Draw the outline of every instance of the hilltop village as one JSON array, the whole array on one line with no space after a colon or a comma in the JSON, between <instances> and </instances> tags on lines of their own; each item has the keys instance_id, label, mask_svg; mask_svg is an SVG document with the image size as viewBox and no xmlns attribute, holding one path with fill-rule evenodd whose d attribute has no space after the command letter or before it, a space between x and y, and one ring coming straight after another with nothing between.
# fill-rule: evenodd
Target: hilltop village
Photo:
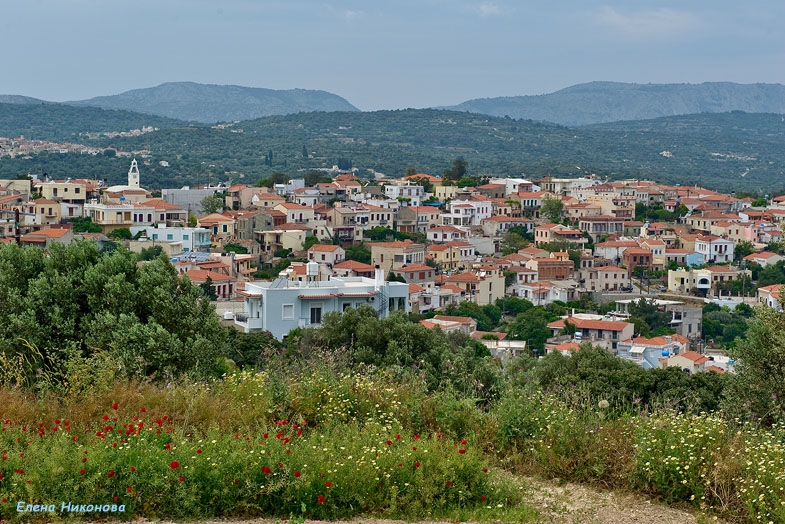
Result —
<instances>
[{"instance_id":1,"label":"hilltop village","mask_svg":"<svg viewBox=\"0 0 785 524\"><path fill-rule=\"evenodd\" d=\"M702 307L711 302L728 309L760 303L779 309L779 284L756 286L760 272L780 268L785 198L739 198L700 187L668 186L644 180L605 181L593 176L566 179L486 178L474 187L425 173L363 182L348 172L324 178L310 186L301 178L265 187L240 185L160 190L154 194L142 186L138 163L132 160L126 185L107 187L98 180L0 180L0 241L40 247L89 239L110 250L121 243L130 250L152 256L167 255L179 272L207 291L224 321L245 332L268 331L280 341L294 328L318 327L324 314L368 304L383 317L397 310L418 315L424 325L446 331L462 331L486 344L494 356L506 359L527 350L528 342L501 331L480 331L475 317L444 314L468 303L481 306L504 304L511 297L539 305L597 302L597 313L570 313L547 325L552 335L540 350L569 353L587 340L646 368L676 366L689 371L733 372L733 361L704 334ZM660 314L667 314L667 335L646 337L630 319L630 310L643 298Z\"/></svg>"}]
</instances>

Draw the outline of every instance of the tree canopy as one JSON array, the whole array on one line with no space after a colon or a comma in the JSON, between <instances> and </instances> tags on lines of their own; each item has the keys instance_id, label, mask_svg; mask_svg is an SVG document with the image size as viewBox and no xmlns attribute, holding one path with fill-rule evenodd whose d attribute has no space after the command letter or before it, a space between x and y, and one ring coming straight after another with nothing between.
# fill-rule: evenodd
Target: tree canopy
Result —
<instances>
[{"instance_id":1,"label":"tree canopy","mask_svg":"<svg viewBox=\"0 0 785 524\"><path fill-rule=\"evenodd\" d=\"M208 373L217 368L217 360L224 351L225 333L209 301L203 299L202 290L191 284L187 277L180 278L176 270L164 255L137 267L137 255L123 249L101 254L96 243L84 241L68 245L52 244L46 252L36 247L3 246L0 250L0 352L8 359L27 354L26 378L46 372L57 382L67 380L68 367L79 361L108 356L122 376L171 377L186 373Z\"/></svg>"}]
</instances>

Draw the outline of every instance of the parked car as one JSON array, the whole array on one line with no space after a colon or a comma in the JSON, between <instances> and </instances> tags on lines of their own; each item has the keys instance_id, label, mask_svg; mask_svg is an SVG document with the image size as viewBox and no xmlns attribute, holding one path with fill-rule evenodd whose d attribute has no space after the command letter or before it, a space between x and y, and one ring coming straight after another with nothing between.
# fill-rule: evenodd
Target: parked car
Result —
<instances>
[{"instance_id":1,"label":"parked car","mask_svg":"<svg viewBox=\"0 0 785 524\"><path fill-rule=\"evenodd\" d=\"M656 285L656 290L662 292L666 291L667 289L666 287L662 285L658 285L657 287Z\"/></svg>"}]
</instances>

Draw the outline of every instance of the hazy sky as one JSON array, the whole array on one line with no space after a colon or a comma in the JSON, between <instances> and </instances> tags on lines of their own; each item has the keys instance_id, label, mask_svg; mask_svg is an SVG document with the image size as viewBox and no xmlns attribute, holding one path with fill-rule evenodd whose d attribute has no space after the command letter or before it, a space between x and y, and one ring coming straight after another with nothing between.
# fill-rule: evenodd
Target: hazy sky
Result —
<instances>
[{"instance_id":1,"label":"hazy sky","mask_svg":"<svg viewBox=\"0 0 785 524\"><path fill-rule=\"evenodd\" d=\"M52 101L76 100L179 81L284 89L295 88L322 89L342 96L362 110L450 105L474 98L542 94L587 81L602 80L643 83L698 83L708 81L785 83L785 0L683 0L670 2L639 0L465 0L278 0L0 0L0 94L20 94Z\"/></svg>"}]
</instances>

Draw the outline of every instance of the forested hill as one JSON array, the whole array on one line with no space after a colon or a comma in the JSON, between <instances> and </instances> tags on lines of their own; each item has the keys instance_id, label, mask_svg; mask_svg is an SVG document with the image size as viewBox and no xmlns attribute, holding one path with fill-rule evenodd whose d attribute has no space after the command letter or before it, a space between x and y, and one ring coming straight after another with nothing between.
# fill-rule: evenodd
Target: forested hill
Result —
<instances>
[{"instance_id":1,"label":"forested hill","mask_svg":"<svg viewBox=\"0 0 785 524\"><path fill-rule=\"evenodd\" d=\"M155 87L128 91L117 95L96 97L88 100L69 102L70 104L92 106L113 109L120 109L163 116L182 120L206 123L229 122L240 120L249 120L266 116L318 111L358 111L358 109L340 96L323 91L302 89L278 90L227 85L209 85L190 82L169 82Z\"/></svg>"},{"instance_id":2,"label":"forested hill","mask_svg":"<svg viewBox=\"0 0 785 524\"><path fill-rule=\"evenodd\" d=\"M268 117L216 129L206 126L175 127L136 137L103 138L90 144L126 151L150 150L151 156L142 167L143 184L153 188L177 186L190 183L225 180L250 183L279 171L295 177L310 169L351 164L364 176L372 169L390 176L402 176L409 165L421 172L440 174L459 156L467 161L470 175L525 176L574 176L592 172L602 176L651 178L667 183L700 183L720 190L785 192L785 124L781 115L737 113L672 117L645 122L574 128L460 112L433 110L404 110L396 111L315 113ZM124 179L128 168L126 160L72 155L39 155L31 160L0 158L0 179L23 173L47 172L52 176L95 176L116 184Z\"/></svg>"},{"instance_id":3,"label":"forested hill","mask_svg":"<svg viewBox=\"0 0 785 524\"><path fill-rule=\"evenodd\" d=\"M186 125L181 121L157 116L118 110L108 110L91 107L76 107L63 104L37 101L37 103L0 103L0 137L14 138L23 136L29 139L78 142L88 141L84 133L115 132L129 131L145 127L162 128Z\"/></svg>"},{"instance_id":4,"label":"forested hill","mask_svg":"<svg viewBox=\"0 0 785 524\"><path fill-rule=\"evenodd\" d=\"M634 84L610 82L593 82L572 86L546 95L501 97L470 100L447 109L473 112L497 116L552 122L565 125L583 125L607 122L650 119L659 117L690 114L741 111L752 113L785 113L785 86L778 84L739 84L724 82L693 84Z\"/></svg>"}]
</instances>

